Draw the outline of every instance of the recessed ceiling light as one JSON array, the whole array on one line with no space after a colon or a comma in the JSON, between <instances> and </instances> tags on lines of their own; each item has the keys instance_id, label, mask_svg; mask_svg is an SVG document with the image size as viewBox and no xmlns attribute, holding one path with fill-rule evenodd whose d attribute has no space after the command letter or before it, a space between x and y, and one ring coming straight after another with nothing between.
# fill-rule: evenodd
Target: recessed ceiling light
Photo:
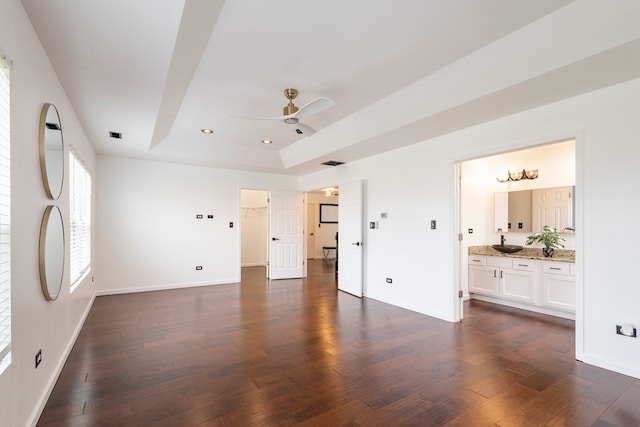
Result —
<instances>
[{"instance_id":1,"label":"recessed ceiling light","mask_svg":"<svg viewBox=\"0 0 640 427\"><path fill-rule=\"evenodd\" d=\"M210 129L203 128L202 130L201 128L201 132L205 134L212 134L214 131Z\"/></svg>"},{"instance_id":2,"label":"recessed ceiling light","mask_svg":"<svg viewBox=\"0 0 640 427\"><path fill-rule=\"evenodd\" d=\"M267 144L265 145L272 144L272 140L268 139L264 139L260 142L263 144Z\"/></svg>"}]
</instances>

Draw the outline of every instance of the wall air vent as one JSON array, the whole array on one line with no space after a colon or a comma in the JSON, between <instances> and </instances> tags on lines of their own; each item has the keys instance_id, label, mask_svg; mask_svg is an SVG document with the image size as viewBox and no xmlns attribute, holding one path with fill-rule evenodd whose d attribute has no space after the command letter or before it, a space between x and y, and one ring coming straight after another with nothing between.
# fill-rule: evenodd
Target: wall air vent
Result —
<instances>
[{"instance_id":1,"label":"wall air vent","mask_svg":"<svg viewBox=\"0 0 640 427\"><path fill-rule=\"evenodd\" d=\"M118 139L122 139L122 134L123 133L119 132L110 131L109 134L110 137L113 138Z\"/></svg>"},{"instance_id":2,"label":"wall air vent","mask_svg":"<svg viewBox=\"0 0 640 427\"><path fill-rule=\"evenodd\" d=\"M333 166L338 166L344 164L344 162L337 161L333 160L328 160L330 161L323 162L322 165Z\"/></svg>"}]
</instances>

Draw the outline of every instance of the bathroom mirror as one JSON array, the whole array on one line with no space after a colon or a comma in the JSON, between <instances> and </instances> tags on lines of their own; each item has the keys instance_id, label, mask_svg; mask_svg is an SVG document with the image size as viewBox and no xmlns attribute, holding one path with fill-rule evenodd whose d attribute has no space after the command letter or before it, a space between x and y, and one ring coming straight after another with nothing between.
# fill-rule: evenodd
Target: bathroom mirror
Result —
<instances>
[{"instance_id":1,"label":"bathroom mirror","mask_svg":"<svg viewBox=\"0 0 640 427\"><path fill-rule=\"evenodd\" d=\"M516 231L529 233L542 230L542 227L546 225L554 227L559 230L574 226L574 186L558 187L495 193L495 232L501 232Z\"/></svg>"},{"instance_id":2,"label":"bathroom mirror","mask_svg":"<svg viewBox=\"0 0 640 427\"><path fill-rule=\"evenodd\" d=\"M39 148L41 172L43 183L47 196L53 200L58 199L61 193L63 185L64 165L64 148L61 122L56 108L53 104L45 103L41 111L39 129Z\"/></svg>"},{"instance_id":3,"label":"bathroom mirror","mask_svg":"<svg viewBox=\"0 0 640 427\"><path fill-rule=\"evenodd\" d=\"M49 205L45 210L42 220L40 232L39 247L39 271L41 287L46 300L51 301L57 299L61 287L63 275L65 246L63 221L61 213L57 206Z\"/></svg>"}]
</instances>

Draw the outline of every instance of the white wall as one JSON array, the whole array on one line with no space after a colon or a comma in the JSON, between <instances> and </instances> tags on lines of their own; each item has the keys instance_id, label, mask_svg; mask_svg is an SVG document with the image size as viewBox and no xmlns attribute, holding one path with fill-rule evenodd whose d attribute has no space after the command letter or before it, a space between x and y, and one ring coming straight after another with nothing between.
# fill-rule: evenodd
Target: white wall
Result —
<instances>
[{"instance_id":1,"label":"white wall","mask_svg":"<svg viewBox=\"0 0 640 427\"><path fill-rule=\"evenodd\" d=\"M94 296L94 286L89 275L71 294L69 290L68 240L66 244L66 256L62 288L57 301L49 302L44 299L40 286L38 271L38 246L40 223L45 207L50 204L58 205L62 213L67 237L69 228L68 167L68 150L71 145L80 154L90 171L95 172L95 158L94 153L25 13L20 0L2 0L0 18L0 46L13 61L11 80L11 144L12 228L11 232L12 308L12 363L0 376L0 424L4 426L26 426L35 424ZM45 194L40 174L38 144L38 125L41 108L45 101L57 105L63 129L65 148L65 180L62 194L58 201L50 201ZM42 349L43 360L38 369L34 368L34 358L38 349Z\"/></svg>"},{"instance_id":2,"label":"white wall","mask_svg":"<svg viewBox=\"0 0 640 427\"><path fill-rule=\"evenodd\" d=\"M364 219L379 221L379 230L364 229L365 291L367 296L448 320L455 320L455 292L458 287L461 248L456 239L458 226L455 222L455 163L459 161L576 137L576 228L578 306L576 328L578 357L583 361L639 377L640 341L615 335L615 325L625 321L640 326L640 291L639 280L633 269L640 232L633 224L640 215L640 204L633 175L640 152L640 123L637 119L640 95L640 79L625 83L490 122L388 153L303 177L301 181L303 190L319 188L356 179L365 180ZM430 230L428 226L431 219L438 220L438 229ZM384 277L394 277L393 285L386 284ZM389 212L388 219L380 219L380 212Z\"/></svg>"},{"instance_id":3,"label":"white wall","mask_svg":"<svg viewBox=\"0 0 640 427\"><path fill-rule=\"evenodd\" d=\"M639 79L433 139L415 145L301 178L303 191L317 189L357 179L364 179L364 220L378 220L379 230L364 229L364 277L367 296L448 320L455 320L455 296L461 247L456 241L454 163L463 160L576 136L577 140L577 270L578 296L577 328L578 356L584 361L639 377L640 341L615 335L615 324L628 321L640 327L640 283L633 269L639 232L634 226L640 212L634 172L640 153L638 112L640 95ZM291 177L244 173L178 165L100 157L96 166L93 152L25 14L19 0L2 0L0 19L0 45L15 63L12 75L12 299L13 364L0 375L0 411L2 422L14 426L34 424L94 295L91 275L70 295L67 261L62 292L56 302L45 302L40 289L37 266L37 245L41 216L48 202L40 181L37 142L37 124L42 102L52 102L59 107L67 151L72 144L94 173L95 239L94 259L96 283L102 294L238 280L240 261L238 228L228 229L228 221L238 222L240 188L273 189L298 189L298 180ZM68 180L58 204L68 225ZM43 363L35 370L32 359L39 348L43 349ZM427 228L431 219L439 221L437 230ZM402 100L402 93L396 95L399 105L415 106ZM384 277L394 277L393 285L385 284ZM195 213L205 214L205 219L195 221ZM213 221L206 220L208 212L216 215ZM194 265L203 265L203 271L196 273ZM380 212L388 212L388 219L380 219Z\"/></svg>"},{"instance_id":4,"label":"white wall","mask_svg":"<svg viewBox=\"0 0 640 427\"><path fill-rule=\"evenodd\" d=\"M316 220L313 225L313 230L307 230L306 234L308 235L309 231L314 233L315 238L314 240L315 244L313 248L308 246L307 251L307 258L322 259L324 256L322 246L335 247L336 245L335 235L338 230L338 224L328 223L320 223L319 214L320 204L339 204L339 196L327 196L314 192L308 192L306 201L314 205ZM335 251L331 250L328 255L330 259L335 257Z\"/></svg>"},{"instance_id":5,"label":"white wall","mask_svg":"<svg viewBox=\"0 0 640 427\"><path fill-rule=\"evenodd\" d=\"M98 294L106 294L238 282L240 278L240 188L297 189L298 179L293 177L223 170L203 167L98 156L98 169L96 189L97 223ZM203 266L202 270L196 271L195 266ZM233 228L228 227L230 222L235 223ZM203 219L195 218L202 213ZM213 219L206 218L212 213Z\"/></svg>"},{"instance_id":6,"label":"white wall","mask_svg":"<svg viewBox=\"0 0 640 427\"><path fill-rule=\"evenodd\" d=\"M269 195L268 191L242 189L241 194L241 211L240 215L241 235L241 264L243 267L247 266L267 266L267 260L268 218L268 199Z\"/></svg>"}]
</instances>

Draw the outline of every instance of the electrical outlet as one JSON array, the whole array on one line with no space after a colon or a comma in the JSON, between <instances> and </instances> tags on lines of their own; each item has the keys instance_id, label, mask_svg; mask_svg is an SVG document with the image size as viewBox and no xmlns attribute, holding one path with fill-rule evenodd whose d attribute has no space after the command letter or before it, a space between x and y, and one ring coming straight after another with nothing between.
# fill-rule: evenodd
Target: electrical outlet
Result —
<instances>
[{"instance_id":1,"label":"electrical outlet","mask_svg":"<svg viewBox=\"0 0 640 427\"><path fill-rule=\"evenodd\" d=\"M386 278L386 283L392 284L391 283L393 282L392 278Z\"/></svg>"},{"instance_id":2,"label":"electrical outlet","mask_svg":"<svg viewBox=\"0 0 640 427\"><path fill-rule=\"evenodd\" d=\"M431 220L430 227L433 230L437 229L436 228L436 220Z\"/></svg>"},{"instance_id":3,"label":"electrical outlet","mask_svg":"<svg viewBox=\"0 0 640 427\"><path fill-rule=\"evenodd\" d=\"M377 229L378 227L377 221L373 221L369 222L369 229Z\"/></svg>"},{"instance_id":4,"label":"electrical outlet","mask_svg":"<svg viewBox=\"0 0 640 427\"><path fill-rule=\"evenodd\" d=\"M198 271L202 270L204 268L201 266L197 266L194 268Z\"/></svg>"},{"instance_id":5,"label":"electrical outlet","mask_svg":"<svg viewBox=\"0 0 640 427\"><path fill-rule=\"evenodd\" d=\"M42 351L43 350L39 349L35 356L35 368L39 368L38 367L42 361Z\"/></svg>"},{"instance_id":6,"label":"electrical outlet","mask_svg":"<svg viewBox=\"0 0 640 427\"><path fill-rule=\"evenodd\" d=\"M629 324L624 324L622 325L616 325L616 333L619 335L636 338L637 336L637 330L633 325Z\"/></svg>"},{"instance_id":7,"label":"electrical outlet","mask_svg":"<svg viewBox=\"0 0 640 427\"><path fill-rule=\"evenodd\" d=\"M214 217L214 215L210 214L208 214L207 217L209 219L213 219Z\"/></svg>"},{"instance_id":8,"label":"electrical outlet","mask_svg":"<svg viewBox=\"0 0 640 427\"><path fill-rule=\"evenodd\" d=\"M469 228L468 231L469 234L473 234L473 228Z\"/></svg>"},{"instance_id":9,"label":"electrical outlet","mask_svg":"<svg viewBox=\"0 0 640 427\"><path fill-rule=\"evenodd\" d=\"M203 219L203 215L201 214L196 214L196 219Z\"/></svg>"},{"instance_id":10,"label":"electrical outlet","mask_svg":"<svg viewBox=\"0 0 640 427\"><path fill-rule=\"evenodd\" d=\"M233 222L229 222L229 228L233 228L234 227L234 223Z\"/></svg>"}]
</instances>

